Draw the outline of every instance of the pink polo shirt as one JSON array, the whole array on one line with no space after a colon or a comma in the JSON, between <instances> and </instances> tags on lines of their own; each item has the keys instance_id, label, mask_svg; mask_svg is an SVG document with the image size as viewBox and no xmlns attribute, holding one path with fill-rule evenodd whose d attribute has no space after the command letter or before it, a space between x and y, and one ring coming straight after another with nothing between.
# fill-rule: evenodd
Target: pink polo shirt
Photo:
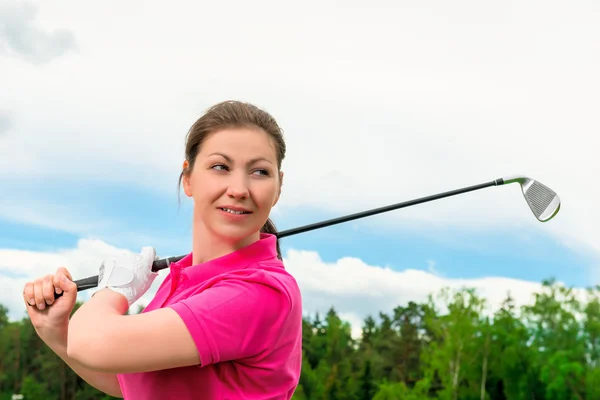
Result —
<instances>
[{"instance_id":1,"label":"pink polo shirt","mask_svg":"<svg viewBox=\"0 0 600 400\"><path fill-rule=\"evenodd\" d=\"M302 361L302 303L300 291L296 281L286 270L276 254L276 236L262 233L260 240L244 248L219 258L192 267L192 254L171 265L169 274L159 288L155 296L143 313L168 306L177 312L189 330L199 353L201 365L150 372L117 374L124 400L180 399L290 399L299 381Z\"/></svg>"}]
</instances>

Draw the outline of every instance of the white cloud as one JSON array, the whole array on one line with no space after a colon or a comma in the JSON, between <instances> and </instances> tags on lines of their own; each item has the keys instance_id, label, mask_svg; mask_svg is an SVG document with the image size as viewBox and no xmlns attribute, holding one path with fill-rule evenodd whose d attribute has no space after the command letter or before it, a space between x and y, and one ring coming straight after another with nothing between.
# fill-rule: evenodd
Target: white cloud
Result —
<instances>
[{"instance_id":1,"label":"white cloud","mask_svg":"<svg viewBox=\"0 0 600 400\"><path fill-rule=\"evenodd\" d=\"M54 272L60 267L65 267L71 274L74 280L77 280L97 275L101 262L115 253L130 250L117 248L98 240L80 240L75 248L56 251L28 251L8 249L0 249L0 303L8 308L11 319L17 319L26 315L22 297L23 288L27 282ZM148 294L140 299L131 307L135 311L138 304L147 304L149 297L158 287L164 279L164 272L154 282ZM94 289L78 292L78 300L83 301L87 300Z\"/></svg>"},{"instance_id":2,"label":"white cloud","mask_svg":"<svg viewBox=\"0 0 600 400\"><path fill-rule=\"evenodd\" d=\"M427 260L428 270L431 273L435 275L440 275L440 274L435 267L436 267L436 262L433 260Z\"/></svg>"},{"instance_id":3,"label":"white cloud","mask_svg":"<svg viewBox=\"0 0 600 400\"><path fill-rule=\"evenodd\" d=\"M358 258L345 257L331 263L324 262L315 251L290 250L284 257L286 268L296 279L302 291L304 312L311 315L318 311L323 316L332 305L343 320L350 322L354 336L359 335L364 318L369 314L377 318L379 311L391 313L394 307L406 304L410 301L425 302L429 294L436 294L444 287L458 288L473 287L488 301L488 312L494 312L510 292L517 306L531 303L533 293L541 289L541 283L500 277L488 277L477 279L450 279L425 271L413 269L409 266L395 266L396 271L387 266L368 265ZM0 303L8 307L12 319L21 318L25 313L22 297L22 289L27 281L53 272L60 266L67 267L75 280L97 275L100 262L114 253L127 250L113 247L101 241L80 240L76 248L52 252L0 249ZM147 305L166 276L168 271L161 271L149 291L131 307L135 312L138 305ZM86 301L95 289L79 292L80 300ZM583 289L576 289L580 298L585 299Z\"/></svg>"},{"instance_id":4,"label":"white cloud","mask_svg":"<svg viewBox=\"0 0 600 400\"><path fill-rule=\"evenodd\" d=\"M363 320L369 315L377 319L380 311L390 314L396 306L406 305L409 301L426 302L429 294L437 295L442 288L448 287L453 289L474 288L481 297L485 298L487 304L486 313L496 312L509 293L517 307L534 302L533 293L542 291L542 283L509 278L491 276L477 279L455 279L443 277L435 273L413 269L409 266L395 266L395 271L389 267L369 265L357 258L341 258L334 262L323 262L316 252L308 251L290 250L285 259L287 269L294 275L302 289L305 313L312 315L318 311L322 316L332 305L341 317L352 324L353 336L359 336ZM573 291L581 301L586 301L585 289L577 288Z\"/></svg>"},{"instance_id":5,"label":"white cloud","mask_svg":"<svg viewBox=\"0 0 600 400\"><path fill-rule=\"evenodd\" d=\"M27 61L37 65L46 63L74 48L75 42L73 35L70 31L63 29L54 29L50 31L41 28L37 23L36 18L38 10L34 3L27 1L4 0L0 6L0 51L4 50L9 54L15 54Z\"/></svg>"},{"instance_id":6,"label":"white cloud","mask_svg":"<svg viewBox=\"0 0 600 400\"><path fill-rule=\"evenodd\" d=\"M109 1L92 5L66 1L57 6L47 2L40 6L37 21L45 27L61 27L73 31L80 47L76 57L60 58L40 69L25 65L18 59L2 59L0 76L12 77L2 84L7 94L0 106L14 110L13 128L0 147L0 175L50 179L57 176L138 184L172 192L182 160L184 134L203 109L225 98L251 100L273 112L285 129L289 145L284 191L280 208L283 213L298 205L315 206L339 214L380 206L491 180L512 173L526 173L556 190L565 204L556 220L542 226L534 219L516 187L492 188L398 211L374 220L388 224L458 226L468 229L535 228L553 233L561 242L579 250L600 252L600 225L589 222L600 220L600 190L589 182L595 182L599 98L594 94L600 91L600 53L594 50L600 37L598 4L547 2L539 5L514 1L500 5L475 2L422 4L406 6L391 2L368 7L352 2L341 8L326 2L303 3L301 7L266 1L265 8L245 3L186 3L165 10L162 2L145 2L142 13L137 5Z\"/></svg>"},{"instance_id":7,"label":"white cloud","mask_svg":"<svg viewBox=\"0 0 600 400\"><path fill-rule=\"evenodd\" d=\"M0 110L0 136L3 136L6 132L10 130L12 125L12 118L9 112L5 110Z\"/></svg>"}]
</instances>

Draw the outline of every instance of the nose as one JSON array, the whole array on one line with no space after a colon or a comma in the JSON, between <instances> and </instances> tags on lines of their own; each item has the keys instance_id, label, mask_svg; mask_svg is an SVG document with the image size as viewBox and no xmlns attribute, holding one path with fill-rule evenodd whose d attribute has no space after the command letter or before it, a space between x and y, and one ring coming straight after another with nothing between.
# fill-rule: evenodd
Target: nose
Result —
<instances>
[{"instance_id":1,"label":"nose","mask_svg":"<svg viewBox=\"0 0 600 400\"><path fill-rule=\"evenodd\" d=\"M244 174L230 174L231 178L227 190L227 194L229 198L240 199L246 199L249 195L249 189L248 185L247 178Z\"/></svg>"}]
</instances>

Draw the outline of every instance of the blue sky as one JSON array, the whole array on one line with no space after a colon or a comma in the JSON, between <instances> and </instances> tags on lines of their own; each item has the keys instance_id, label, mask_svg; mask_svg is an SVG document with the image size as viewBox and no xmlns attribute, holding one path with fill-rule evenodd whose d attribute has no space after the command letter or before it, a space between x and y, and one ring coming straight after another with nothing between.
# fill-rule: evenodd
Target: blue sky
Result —
<instances>
[{"instance_id":1,"label":"blue sky","mask_svg":"<svg viewBox=\"0 0 600 400\"><path fill-rule=\"evenodd\" d=\"M325 262L332 262L344 256L358 257L369 264L389 267L398 270L409 268L428 270L433 269L444 276L466 278L489 276L511 276L533 281L554 277L570 285L589 285L588 274L594 259L575 252L559 243L539 226L539 231L529 233L505 229L471 232L465 229L433 228L425 230L403 228L401 223L391 226L381 226L378 221L413 211L410 207L284 238L281 244L284 251L290 248L317 251ZM44 199L39 212L50 214L49 208L57 208L55 226L43 226L30 222L19 221L19 217L0 219L0 247L24 250L49 251L75 247L80 238L100 239L114 246L128 248L134 251L150 242L161 256L181 255L189 251L191 242L191 201L182 193L178 202L175 177L172 193L157 193L147 188L137 188L130 185L110 185L78 181L24 182L10 182L7 187L24 199ZM348 214L319 211L309 207L297 207L272 217L281 231ZM431 207L448 200L441 199L431 203ZM523 199L523 208L528 207ZM458 196L468 197L469 193Z\"/></svg>"},{"instance_id":2,"label":"blue sky","mask_svg":"<svg viewBox=\"0 0 600 400\"><path fill-rule=\"evenodd\" d=\"M595 266L593 257L580 254L561 244L541 228L531 232L502 229L473 232L466 229L448 228L412 229L403 227L400 222L394 225L381 225L379 221L412 212L412 207L295 235L282 239L282 250L300 249L318 252L324 262L334 262L341 257L356 257L371 265L386 266L399 271L408 268L434 272L442 276L456 278L477 278L489 276L508 276L526 280L537 281L553 277L570 285L585 286L589 284L589 272ZM111 185L77 181L8 182L8 186L17 199L44 199L37 212L53 215L54 220L42 226L32 221L22 222L19 215L0 219L0 248L50 252L75 247L80 238L99 239L111 245L137 251L140 247L151 243L161 256L181 255L189 251L191 242L191 203L183 194L179 204L174 184L172 193L157 193L147 188L137 188L130 185ZM347 214L318 211L313 208L300 206L275 215L273 219L281 231ZM530 214L529 225L538 224ZM7 271L11 275L18 275L18 271ZM448 200L440 199L437 204ZM527 207L523 199L523 208Z\"/></svg>"},{"instance_id":3,"label":"blue sky","mask_svg":"<svg viewBox=\"0 0 600 400\"><path fill-rule=\"evenodd\" d=\"M168 10L159 2L146 2L143 14L134 5L109 2L83 6L76 1L53 3L8 1L0 9L0 37L0 188L0 303L9 305L13 318L21 314L19 296L23 283L66 263L82 278L97 273L98 259L120 249L138 251L142 246L153 245L161 256L186 254L191 248L191 203L183 195L180 207L176 190L186 130L206 107L230 97L253 102L273 113L284 129L288 145L282 201L272 215L281 230L521 173L540 180L558 192L564 205L556 218L545 225L535 220L516 186L491 188L281 239L287 262L307 296L307 313L337 305L351 322L396 303L420 299L444 285L474 285L496 302L508 290L518 290L523 302L543 279L552 278L582 288L600 280L600 191L588 182L596 182L597 120L600 56L594 49L600 37L598 6L511 2L499 4L464 3L417 5L388 4L386 9L318 2L318 16L308 7L291 10L267 1L265 12L237 3L240 13L221 20L229 5L192 3ZM212 15L199 27L194 15ZM219 41L207 40L219 31ZM254 23L267 17L268 24ZM165 30L154 29L159 21Z\"/></svg>"}]
</instances>

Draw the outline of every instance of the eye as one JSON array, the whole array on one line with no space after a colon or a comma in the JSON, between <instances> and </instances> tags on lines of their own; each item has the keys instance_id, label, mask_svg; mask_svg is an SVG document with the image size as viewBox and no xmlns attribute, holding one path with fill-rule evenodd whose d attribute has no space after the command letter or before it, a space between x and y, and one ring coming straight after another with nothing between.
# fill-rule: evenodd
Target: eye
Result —
<instances>
[{"instance_id":1,"label":"eye","mask_svg":"<svg viewBox=\"0 0 600 400\"><path fill-rule=\"evenodd\" d=\"M226 165L222 164L215 164L211 166L211 169L219 170L223 171L227 171L228 169L228 167Z\"/></svg>"},{"instance_id":2,"label":"eye","mask_svg":"<svg viewBox=\"0 0 600 400\"><path fill-rule=\"evenodd\" d=\"M254 174L258 173L260 175L264 176L268 176L270 175L268 170L264 169L258 169L253 171Z\"/></svg>"}]
</instances>

